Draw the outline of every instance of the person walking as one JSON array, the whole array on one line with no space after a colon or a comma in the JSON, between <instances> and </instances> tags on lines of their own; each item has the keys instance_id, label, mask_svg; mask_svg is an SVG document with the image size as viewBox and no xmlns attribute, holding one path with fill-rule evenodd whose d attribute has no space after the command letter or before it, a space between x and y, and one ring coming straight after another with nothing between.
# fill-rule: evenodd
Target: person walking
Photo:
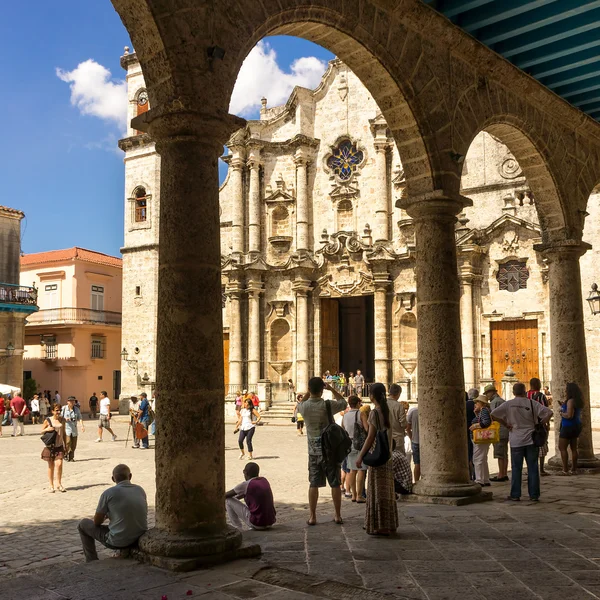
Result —
<instances>
[{"instance_id":1,"label":"person walking","mask_svg":"<svg viewBox=\"0 0 600 600\"><path fill-rule=\"evenodd\" d=\"M67 398L67 405L62 408L61 415L65 423L65 460L68 462L74 462L74 456L77 445L78 437L78 422L81 421L82 431L85 432L85 427L82 420L82 416L80 410L76 405L76 399L73 395Z\"/></svg>"},{"instance_id":2,"label":"person walking","mask_svg":"<svg viewBox=\"0 0 600 600\"><path fill-rule=\"evenodd\" d=\"M50 404L46 397L42 393L41 397L39 394L40 419L40 423L42 423L50 413Z\"/></svg>"},{"instance_id":3,"label":"person walking","mask_svg":"<svg viewBox=\"0 0 600 600\"><path fill-rule=\"evenodd\" d=\"M547 407L552 408L546 396L541 390L541 382L539 378L532 378L530 381L530 389L527 395L529 398ZM547 476L548 474L545 470L545 458L549 451L549 446L547 440L544 445L539 448L539 460L540 476ZM549 429L549 423L547 427Z\"/></svg>"},{"instance_id":4,"label":"person walking","mask_svg":"<svg viewBox=\"0 0 600 600\"><path fill-rule=\"evenodd\" d=\"M303 434L304 420L298 409L302 400L303 396L302 394L298 394L296 401L296 404L294 408L293 418L294 418L296 423L297 429L297 435L302 436Z\"/></svg>"},{"instance_id":5,"label":"person walking","mask_svg":"<svg viewBox=\"0 0 600 600\"><path fill-rule=\"evenodd\" d=\"M421 475L420 460L419 431L418 406L414 406L408 411L407 418L407 433L411 441L411 447L414 466L414 479L415 483L419 480Z\"/></svg>"},{"instance_id":6,"label":"person walking","mask_svg":"<svg viewBox=\"0 0 600 600\"><path fill-rule=\"evenodd\" d=\"M55 403L61 405L61 396L58 391L57 389L55 392L55 397L54 399Z\"/></svg>"},{"instance_id":7,"label":"person walking","mask_svg":"<svg viewBox=\"0 0 600 600\"><path fill-rule=\"evenodd\" d=\"M40 415L40 402L38 394L34 394L33 398L31 400L31 408L32 424L36 425L39 423Z\"/></svg>"},{"instance_id":8,"label":"person walking","mask_svg":"<svg viewBox=\"0 0 600 600\"><path fill-rule=\"evenodd\" d=\"M96 395L96 392L93 392L91 397L89 399L89 407L90 411L89 418L92 419L96 419L98 402L98 399Z\"/></svg>"},{"instance_id":9,"label":"person walking","mask_svg":"<svg viewBox=\"0 0 600 600\"><path fill-rule=\"evenodd\" d=\"M56 431L56 438L53 446L46 446L42 452L41 458L48 463L48 478L50 485L50 494L55 492L54 480L56 474L57 488L61 492L67 492L62 483L63 460L65 451L65 423L64 419L61 415L61 408L60 404L55 404L52 408L52 415L45 420L43 426L41 433L43 434L50 431Z\"/></svg>"},{"instance_id":10,"label":"person walking","mask_svg":"<svg viewBox=\"0 0 600 600\"><path fill-rule=\"evenodd\" d=\"M290 402L294 402L296 398L295 390L295 386L292 379L288 379L288 401Z\"/></svg>"},{"instance_id":11,"label":"person walking","mask_svg":"<svg viewBox=\"0 0 600 600\"><path fill-rule=\"evenodd\" d=\"M133 441L132 448L140 448L139 441L136 434L136 426L138 418L139 400L137 396L131 396L129 403L130 425L133 435Z\"/></svg>"},{"instance_id":12,"label":"person walking","mask_svg":"<svg viewBox=\"0 0 600 600\"><path fill-rule=\"evenodd\" d=\"M100 412L98 424L98 437L95 442L102 442L103 429L106 429L112 437L113 442L117 440L117 438L110 426L111 414L111 402L107 395L107 391L101 391L100 406Z\"/></svg>"},{"instance_id":13,"label":"person walking","mask_svg":"<svg viewBox=\"0 0 600 600\"><path fill-rule=\"evenodd\" d=\"M239 411L237 423L235 428L239 430L238 444L240 449L240 460L244 459L245 455L244 446L245 439L248 452L248 459L253 461L253 438L256 428L256 424L260 422L261 418L261 414L254 406L251 398L247 398L243 408Z\"/></svg>"},{"instance_id":14,"label":"person walking","mask_svg":"<svg viewBox=\"0 0 600 600\"><path fill-rule=\"evenodd\" d=\"M308 449L309 501L309 517L306 524L313 526L317 524L316 510L319 496L319 488L324 487L327 483L330 487L334 509L334 523L343 524L341 513L341 463L330 462L323 457L321 438L323 431L330 425L329 414L326 403L322 397L325 390L329 391L335 400L328 400L331 414L337 414L347 408L347 401L332 386L318 377L314 377L309 380L308 385L309 392L303 398L299 410L304 419L306 428Z\"/></svg>"},{"instance_id":15,"label":"person walking","mask_svg":"<svg viewBox=\"0 0 600 600\"><path fill-rule=\"evenodd\" d=\"M12 437L16 437L17 435L24 436L24 421L27 408L26 402L17 392L14 397L10 401L10 405L13 428L13 432ZM19 434L16 433L20 430Z\"/></svg>"},{"instance_id":16,"label":"person walking","mask_svg":"<svg viewBox=\"0 0 600 600\"><path fill-rule=\"evenodd\" d=\"M346 460L347 468L350 470L346 477L351 496L352 502L363 503L366 501L361 497L365 488L366 466L362 465L359 469L356 462L361 450L369 428L367 418L364 414L360 412L361 401L358 396L353 395L348 398L349 409L344 415L342 421L342 426L353 442L352 449Z\"/></svg>"},{"instance_id":17,"label":"person walking","mask_svg":"<svg viewBox=\"0 0 600 600\"><path fill-rule=\"evenodd\" d=\"M512 467L510 496L506 500L513 501L519 501L521 496L523 461L526 460L528 473L527 477L529 498L533 501L538 501L540 495L539 458L539 448L534 444L532 435L538 421L547 425L553 413L551 409L527 398L525 385L519 382L513 385L514 398L502 404L492 411L492 418L508 428Z\"/></svg>"},{"instance_id":18,"label":"person walking","mask_svg":"<svg viewBox=\"0 0 600 600\"><path fill-rule=\"evenodd\" d=\"M356 394L355 381L355 377L353 372L349 372L348 381L348 394L350 395L354 395Z\"/></svg>"},{"instance_id":19,"label":"person walking","mask_svg":"<svg viewBox=\"0 0 600 600\"><path fill-rule=\"evenodd\" d=\"M140 395L141 400L138 407L136 429L137 427L136 435L136 439L141 439L141 449L149 449L149 440L148 433L150 417L150 404L147 397L147 393L143 392Z\"/></svg>"},{"instance_id":20,"label":"person walking","mask_svg":"<svg viewBox=\"0 0 600 600\"><path fill-rule=\"evenodd\" d=\"M504 482L509 480L508 475L508 444L509 432L507 428L501 425L499 433L501 439L498 443L493 444L493 457L498 461L498 475L489 479L493 482ZM498 394L494 384L487 384L484 389L484 394L489 401L489 407L491 412L506 401Z\"/></svg>"},{"instance_id":21,"label":"person walking","mask_svg":"<svg viewBox=\"0 0 600 600\"><path fill-rule=\"evenodd\" d=\"M374 407L369 416L369 429L366 440L355 464L360 469L365 455L372 450L378 432L383 431L387 432L390 454L386 463L376 467L368 466L368 474L369 484L367 488L367 496L365 518L365 528L368 535L375 535L388 536L396 531L398 524L398 517L394 481L392 458L393 438L385 386L380 383L376 383L371 386L370 399Z\"/></svg>"},{"instance_id":22,"label":"person walking","mask_svg":"<svg viewBox=\"0 0 600 600\"><path fill-rule=\"evenodd\" d=\"M563 470L560 475L569 475L569 465L568 448L570 448L572 460L571 473L575 475L577 471L578 451L578 439L582 430L581 414L583 406L583 400L581 391L579 387L576 383L568 383L566 387L566 400L560 404L561 422L559 437L559 449L563 466Z\"/></svg>"},{"instance_id":23,"label":"person walking","mask_svg":"<svg viewBox=\"0 0 600 600\"><path fill-rule=\"evenodd\" d=\"M488 463L488 456L490 443L474 443L473 452L473 461L475 472L475 482L486 487L491 485L490 481ZM475 417L471 425L470 430L472 432L476 429L487 429L492 424L492 420L489 407L489 399L484 395L480 395L475 401Z\"/></svg>"}]
</instances>

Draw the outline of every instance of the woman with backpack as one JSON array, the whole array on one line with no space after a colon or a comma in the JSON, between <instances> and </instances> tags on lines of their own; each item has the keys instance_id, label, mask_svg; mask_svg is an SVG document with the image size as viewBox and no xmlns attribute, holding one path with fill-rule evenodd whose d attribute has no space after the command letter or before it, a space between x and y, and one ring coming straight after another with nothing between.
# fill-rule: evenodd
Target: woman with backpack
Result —
<instances>
[{"instance_id":1,"label":"woman with backpack","mask_svg":"<svg viewBox=\"0 0 600 600\"><path fill-rule=\"evenodd\" d=\"M576 383L567 383L566 388L566 401L561 403L560 412L562 417L559 436L559 449L563 466L563 470L561 475L569 475L569 463L568 450L570 446L572 459L571 474L576 474L577 470L578 452L578 438L581 433L582 429L581 413L583 408L583 400L581 391L579 387Z\"/></svg>"},{"instance_id":2,"label":"woman with backpack","mask_svg":"<svg viewBox=\"0 0 600 600\"><path fill-rule=\"evenodd\" d=\"M42 429L42 434L56 432L52 443L47 444L42 453L41 458L48 462L48 477L50 485L50 493L55 493L54 480L54 475L56 471L57 489L61 492L66 492L66 490L62 485L62 477L63 463L65 444L65 420L61 415L61 408L60 404L54 404L52 410L52 415L45 420Z\"/></svg>"},{"instance_id":3,"label":"woman with backpack","mask_svg":"<svg viewBox=\"0 0 600 600\"><path fill-rule=\"evenodd\" d=\"M364 528L369 535L388 536L396 531L398 524L398 517L394 483L393 469L391 457L392 439L392 432L385 385L376 382L370 389L370 399L374 407L369 414L368 421L369 428L365 442L356 461L357 469L361 468L364 460L368 467L369 485L367 489L367 497ZM369 466L370 462L382 463L377 466ZM387 446L385 443L387 437Z\"/></svg>"}]
</instances>

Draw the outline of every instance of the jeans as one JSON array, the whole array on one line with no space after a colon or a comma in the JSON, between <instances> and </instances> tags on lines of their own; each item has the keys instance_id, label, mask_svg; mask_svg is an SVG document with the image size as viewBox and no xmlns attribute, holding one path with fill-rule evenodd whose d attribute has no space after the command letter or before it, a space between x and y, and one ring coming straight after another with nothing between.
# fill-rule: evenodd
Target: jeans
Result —
<instances>
[{"instance_id":1,"label":"jeans","mask_svg":"<svg viewBox=\"0 0 600 600\"><path fill-rule=\"evenodd\" d=\"M253 447L252 440L255 430L255 426L250 429L245 431L240 430L239 435L238 442L240 450L244 449L243 443L245 438L246 440L247 448L249 453L253 453Z\"/></svg>"},{"instance_id":2,"label":"jeans","mask_svg":"<svg viewBox=\"0 0 600 600\"><path fill-rule=\"evenodd\" d=\"M539 453L539 448L532 444L531 445L519 447L511 447L511 465L512 469L511 480L511 497L520 499L521 493L523 458L526 462L528 471L528 493L530 498L539 498L540 494L540 486L539 465L538 461Z\"/></svg>"},{"instance_id":3,"label":"jeans","mask_svg":"<svg viewBox=\"0 0 600 600\"><path fill-rule=\"evenodd\" d=\"M109 545L106 541L109 533L109 529L107 525L96 526L90 518L81 520L78 525L78 529L81 539L86 562L90 562L94 560L98 560L98 557L95 545L96 540L108 548L115 549L114 547Z\"/></svg>"},{"instance_id":4,"label":"jeans","mask_svg":"<svg viewBox=\"0 0 600 600\"><path fill-rule=\"evenodd\" d=\"M141 443L143 448L148 449L149 447L149 437L150 436L146 435L147 436L141 439ZM148 419L144 419L140 421L144 426L147 431L148 429ZM138 441L137 439L136 442Z\"/></svg>"},{"instance_id":5,"label":"jeans","mask_svg":"<svg viewBox=\"0 0 600 600\"><path fill-rule=\"evenodd\" d=\"M78 436L69 435L65 434L66 450L66 458L69 462L74 459L74 454L77 446Z\"/></svg>"}]
</instances>

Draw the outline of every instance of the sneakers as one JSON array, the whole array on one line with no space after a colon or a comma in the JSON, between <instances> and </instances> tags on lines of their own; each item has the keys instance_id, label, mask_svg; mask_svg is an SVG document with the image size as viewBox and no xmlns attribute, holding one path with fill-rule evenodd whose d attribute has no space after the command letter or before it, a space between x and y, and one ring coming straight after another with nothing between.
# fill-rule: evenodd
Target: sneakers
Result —
<instances>
[{"instance_id":1,"label":"sneakers","mask_svg":"<svg viewBox=\"0 0 600 600\"><path fill-rule=\"evenodd\" d=\"M98 438L94 441L97 443L104 441L100 438Z\"/></svg>"},{"instance_id":2,"label":"sneakers","mask_svg":"<svg viewBox=\"0 0 600 600\"><path fill-rule=\"evenodd\" d=\"M112 440L113 442L117 441L117 435L112 435Z\"/></svg>"}]
</instances>

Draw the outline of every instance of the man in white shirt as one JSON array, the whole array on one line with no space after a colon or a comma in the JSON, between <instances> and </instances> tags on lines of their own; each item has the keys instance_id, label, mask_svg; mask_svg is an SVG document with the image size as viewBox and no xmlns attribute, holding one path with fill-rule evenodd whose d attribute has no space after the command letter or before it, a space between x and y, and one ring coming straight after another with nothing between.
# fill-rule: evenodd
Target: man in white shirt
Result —
<instances>
[{"instance_id":1,"label":"man in white shirt","mask_svg":"<svg viewBox=\"0 0 600 600\"><path fill-rule=\"evenodd\" d=\"M514 398L501 404L491 412L493 419L508 428L510 445L512 470L511 479L511 492L507 500L514 501L520 501L523 461L525 459L528 471L528 492L531 501L538 501L540 494L540 482L538 458L539 454L539 447L533 444L532 434L538 421L547 425L553 413L551 409L527 398L526 386L522 383L516 383L513 387Z\"/></svg>"},{"instance_id":2,"label":"man in white shirt","mask_svg":"<svg viewBox=\"0 0 600 600\"><path fill-rule=\"evenodd\" d=\"M57 389L55 392L55 403L61 405L61 397Z\"/></svg>"},{"instance_id":3,"label":"man in white shirt","mask_svg":"<svg viewBox=\"0 0 600 600\"><path fill-rule=\"evenodd\" d=\"M32 424L36 425L39 421L40 417L40 402L38 394L34 394L33 398L31 400L31 408Z\"/></svg>"},{"instance_id":4,"label":"man in white shirt","mask_svg":"<svg viewBox=\"0 0 600 600\"><path fill-rule=\"evenodd\" d=\"M111 435L113 441L116 441L117 437L112 430L110 426L111 414L110 410L111 402L107 395L107 391L101 391L100 406L100 412L98 426L98 438L95 442L102 442L103 429L106 429Z\"/></svg>"}]
</instances>

